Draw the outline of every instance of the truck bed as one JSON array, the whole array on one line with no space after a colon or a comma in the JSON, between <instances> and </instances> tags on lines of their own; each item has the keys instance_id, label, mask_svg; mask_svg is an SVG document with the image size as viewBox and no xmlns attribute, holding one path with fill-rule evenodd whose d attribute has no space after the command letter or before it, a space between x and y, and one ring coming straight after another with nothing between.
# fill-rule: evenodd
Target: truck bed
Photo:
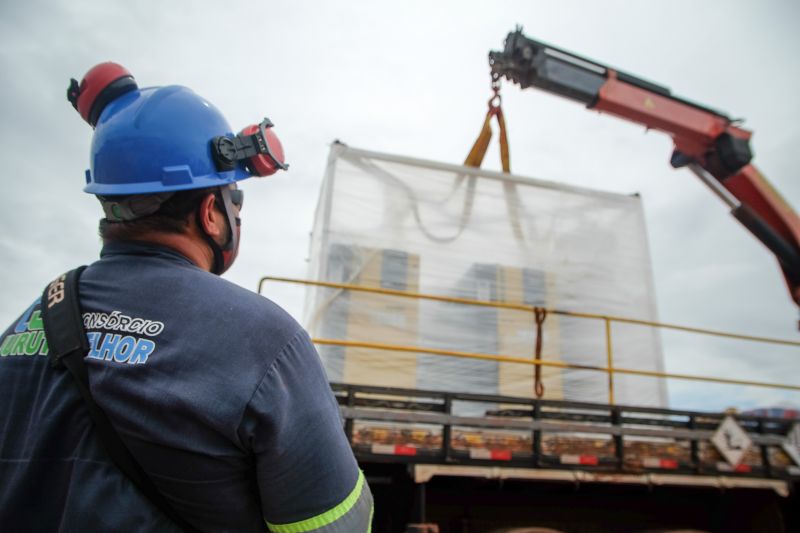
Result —
<instances>
[{"instance_id":1,"label":"truck bed","mask_svg":"<svg viewBox=\"0 0 800 533\"><path fill-rule=\"evenodd\" d=\"M777 418L562 401L536 400L526 398L336 384L332 384L345 420L345 430L359 460L371 462L397 462L419 465L498 467L528 470L579 471L610 475L673 474L685 484L706 484L700 477L776 480L768 485L785 494L800 477L800 468L791 457L787 437L795 421ZM726 416L732 416L753 443L736 465L727 461L710 439Z\"/></svg>"}]
</instances>

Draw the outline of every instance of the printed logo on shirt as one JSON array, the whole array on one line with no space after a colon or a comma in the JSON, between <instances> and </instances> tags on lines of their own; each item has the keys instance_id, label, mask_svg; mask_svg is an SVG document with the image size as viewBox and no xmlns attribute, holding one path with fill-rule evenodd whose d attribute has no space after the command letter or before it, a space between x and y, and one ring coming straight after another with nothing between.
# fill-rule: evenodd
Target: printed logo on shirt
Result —
<instances>
[{"instance_id":1,"label":"printed logo on shirt","mask_svg":"<svg viewBox=\"0 0 800 533\"><path fill-rule=\"evenodd\" d=\"M84 326L87 330L100 329L104 331L86 331L90 347L88 357L96 359L126 364L145 364L157 347L156 341L144 337L155 337L161 334L165 327L163 322L128 316L118 311L107 313L86 313L82 314ZM4 338L0 347L0 356L47 356L49 352L40 311L36 307L41 301L37 299L23 314L11 334Z\"/></svg>"},{"instance_id":2,"label":"printed logo on shirt","mask_svg":"<svg viewBox=\"0 0 800 533\"><path fill-rule=\"evenodd\" d=\"M87 337L90 347L88 354L89 358L124 364L145 364L157 347L157 342L140 336L155 337L161 334L165 328L163 322L128 316L118 311L114 311L110 313L83 313L84 326L87 330L100 329L105 331L87 331Z\"/></svg>"},{"instance_id":3,"label":"printed logo on shirt","mask_svg":"<svg viewBox=\"0 0 800 533\"><path fill-rule=\"evenodd\" d=\"M13 333L4 338L0 347L0 356L4 357L11 356L32 356L36 355L47 356L48 352L48 346L45 338L43 325L40 312L39 310L34 310L39 302L38 298L24 313L16 325Z\"/></svg>"},{"instance_id":4,"label":"printed logo on shirt","mask_svg":"<svg viewBox=\"0 0 800 533\"><path fill-rule=\"evenodd\" d=\"M126 332L127 333L143 334L151 337L159 335L164 329L164 325L162 322L130 317L114 310L112 313L86 313L82 314L84 326L87 330L94 329L101 329Z\"/></svg>"}]
</instances>

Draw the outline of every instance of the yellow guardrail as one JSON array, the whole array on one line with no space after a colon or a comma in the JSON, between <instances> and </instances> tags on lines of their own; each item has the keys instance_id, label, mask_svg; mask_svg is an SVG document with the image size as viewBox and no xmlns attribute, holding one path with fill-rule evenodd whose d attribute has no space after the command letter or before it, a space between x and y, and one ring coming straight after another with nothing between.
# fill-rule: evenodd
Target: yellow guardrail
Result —
<instances>
[{"instance_id":1,"label":"yellow guardrail","mask_svg":"<svg viewBox=\"0 0 800 533\"><path fill-rule=\"evenodd\" d=\"M311 339L315 344L356 347L390 351L410 352L548 367L606 372L608 376L609 390L609 403L614 405L614 374L623 374L698 381L726 384L773 388L800 392L800 386L765 382L631 369L615 367L613 361L612 322L633 324L734 339L781 345L800 347L800 341L795 341L734 333L615 316L587 313L582 313L552 309L545 309L547 313L564 316L602 320L605 326L607 366L580 365L556 361L490 354L380 343L318 338ZM514 304L428 294L348 284L281 277L266 276L260 279L257 292L261 293L263 285L267 281L298 284L416 299L421 299L459 304L526 311L533 313L541 307L522 304Z\"/></svg>"}]
</instances>

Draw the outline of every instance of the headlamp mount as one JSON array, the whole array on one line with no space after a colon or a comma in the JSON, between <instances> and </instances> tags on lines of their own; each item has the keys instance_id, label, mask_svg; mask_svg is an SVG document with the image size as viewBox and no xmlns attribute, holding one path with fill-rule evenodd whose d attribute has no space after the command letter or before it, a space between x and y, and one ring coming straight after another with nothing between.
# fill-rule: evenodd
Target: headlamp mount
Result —
<instances>
[{"instance_id":1,"label":"headlamp mount","mask_svg":"<svg viewBox=\"0 0 800 533\"><path fill-rule=\"evenodd\" d=\"M271 143L276 143L277 137L271 132L267 132L275 125L267 118L260 122L253 133L245 133L250 127L233 137L223 136L214 137L211 142L212 156L219 171L229 171L234 169L239 161L244 161L245 166L252 173L260 176L272 174L279 169L288 170L288 165L281 161L283 151L278 142L279 155L272 150ZM263 169L265 165L270 171L265 172Z\"/></svg>"}]
</instances>

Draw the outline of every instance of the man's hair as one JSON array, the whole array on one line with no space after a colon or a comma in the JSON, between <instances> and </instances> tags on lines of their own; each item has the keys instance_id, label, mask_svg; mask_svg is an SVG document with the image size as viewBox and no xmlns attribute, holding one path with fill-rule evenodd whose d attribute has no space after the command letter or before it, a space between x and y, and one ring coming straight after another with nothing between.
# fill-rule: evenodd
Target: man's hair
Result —
<instances>
[{"instance_id":1,"label":"man's hair","mask_svg":"<svg viewBox=\"0 0 800 533\"><path fill-rule=\"evenodd\" d=\"M155 213L129 221L111 221L106 218L101 219L99 223L99 235L105 241L137 240L147 233L157 232L166 233L184 233L189 226L190 218L197 210L202 199L215 190L206 188L177 192L164 202ZM125 197L115 197L115 201L121 201Z\"/></svg>"}]
</instances>

